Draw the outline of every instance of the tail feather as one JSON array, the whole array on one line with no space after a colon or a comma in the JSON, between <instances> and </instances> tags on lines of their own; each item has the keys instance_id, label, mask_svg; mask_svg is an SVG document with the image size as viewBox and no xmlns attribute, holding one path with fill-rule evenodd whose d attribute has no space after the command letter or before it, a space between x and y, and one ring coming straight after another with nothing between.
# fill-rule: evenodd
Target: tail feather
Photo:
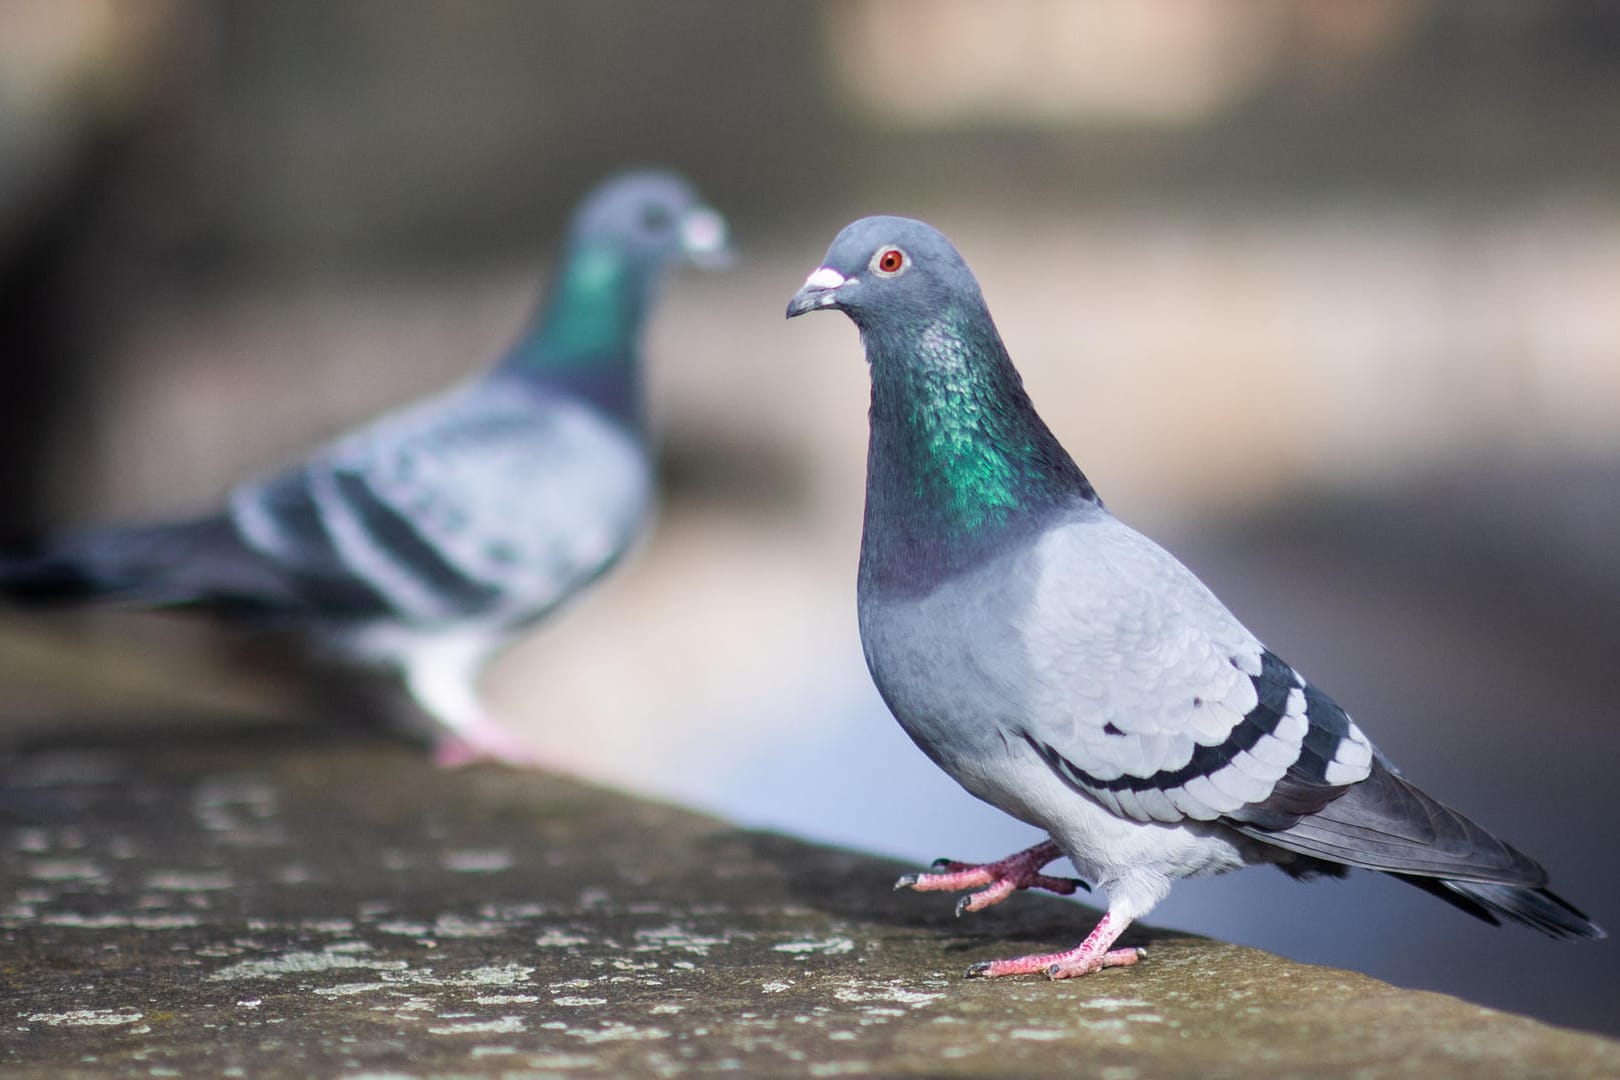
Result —
<instances>
[{"instance_id":1,"label":"tail feather","mask_svg":"<svg viewBox=\"0 0 1620 1080\"><path fill-rule=\"evenodd\" d=\"M92 604L167 606L204 603L271 607L290 599L284 579L258 555L246 549L226 518L214 517L189 522L94 529L6 545L0 549L0 600L28 607L76 606Z\"/></svg>"},{"instance_id":2,"label":"tail feather","mask_svg":"<svg viewBox=\"0 0 1620 1080\"><path fill-rule=\"evenodd\" d=\"M0 596L12 603L30 607L77 604L116 594L117 588L113 582L97 578L82 562L54 553L34 551L32 544L16 546L0 554Z\"/></svg>"},{"instance_id":3,"label":"tail feather","mask_svg":"<svg viewBox=\"0 0 1620 1080\"><path fill-rule=\"evenodd\" d=\"M1393 770L1381 757L1375 757L1369 777L1343 788L1339 797L1282 829L1268 829L1252 825L1237 825L1242 832L1273 845L1302 854L1355 867L1430 878L1493 882L1533 889L1546 885L1547 874L1539 864L1458 812L1438 802Z\"/></svg>"},{"instance_id":4,"label":"tail feather","mask_svg":"<svg viewBox=\"0 0 1620 1080\"><path fill-rule=\"evenodd\" d=\"M28 607L74 606L99 602L147 602L146 590L149 586L133 573L127 559L110 557L106 534L85 533L56 538L41 538L9 543L0 552L0 597L10 603Z\"/></svg>"},{"instance_id":5,"label":"tail feather","mask_svg":"<svg viewBox=\"0 0 1620 1080\"><path fill-rule=\"evenodd\" d=\"M1440 879L1417 879L1396 875L1438 895L1435 884L1453 894L1441 897L1454 902L1460 898L1468 903L1457 905L1492 923L1500 916L1556 938L1565 940L1602 939L1607 934L1583 913L1548 889L1517 886L1495 883Z\"/></svg>"},{"instance_id":6,"label":"tail feather","mask_svg":"<svg viewBox=\"0 0 1620 1080\"><path fill-rule=\"evenodd\" d=\"M1433 799L1401 776L1380 756L1375 757L1369 778L1345 788L1337 799L1281 828L1267 829L1250 823L1235 826L1246 835L1316 860L1385 872L1488 922L1513 921L1560 939L1601 939L1605 932L1571 905L1546 888L1547 874L1539 864L1463 815Z\"/></svg>"}]
</instances>

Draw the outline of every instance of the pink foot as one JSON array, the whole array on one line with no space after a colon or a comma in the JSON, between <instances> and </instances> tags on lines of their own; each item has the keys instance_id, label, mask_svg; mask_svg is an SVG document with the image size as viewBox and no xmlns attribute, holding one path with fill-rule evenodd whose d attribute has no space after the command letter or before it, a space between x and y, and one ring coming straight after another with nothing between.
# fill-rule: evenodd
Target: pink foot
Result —
<instances>
[{"instance_id":1,"label":"pink foot","mask_svg":"<svg viewBox=\"0 0 1620 1080\"><path fill-rule=\"evenodd\" d=\"M1088 938L1078 946L1065 952L1027 956L976 963L965 972L968 978L990 978L1043 972L1054 980L1088 975L1107 968L1134 965L1146 955L1146 950L1138 948L1110 949L1130 921L1121 919L1115 927L1112 914L1105 914Z\"/></svg>"},{"instance_id":2,"label":"pink foot","mask_svg":"<svg viewBox=\"0 0 1620 1080\"><path fill-rule=\"evenodd\" d=\"M443 736L436 740L433 749L433 762L438 768L452 769L462 767L480 760L480 753L471 743L454 736Z\"/></svg>"},{"instance_id":3,"label":"pink foot","mask_svg":"<svg viewBox=\"0 0 1620 1080\"><path fill-rule=\"evenodd\" d=\"M516 767L533 767L545 764L543 758L531 747L488 718L481 718L477 723L440 736L434 746L433 758L435 765L444 768L458 768L472 763L488 761Z\"/></svg>"},{"instance_id":4,"label":"pink foot","mask_svg":"<svg viewBox=\"0 0 1620 1080\"><path fill-rule=\"evenodd\" d=\"M1030 848L992 863L971 864L942 859L935 862L932 873L903 875L895 884L896 889L908 888L919 891L958 891L975 888L981 890L959 900L956 914L979 911L1002 901L1019 889L1035 888L1068 896L1087 886L1078 880L1045 875L1039 872L1046 864L1062 856L1062 851L1049 839Z\"/></svg>"}]
</instances>

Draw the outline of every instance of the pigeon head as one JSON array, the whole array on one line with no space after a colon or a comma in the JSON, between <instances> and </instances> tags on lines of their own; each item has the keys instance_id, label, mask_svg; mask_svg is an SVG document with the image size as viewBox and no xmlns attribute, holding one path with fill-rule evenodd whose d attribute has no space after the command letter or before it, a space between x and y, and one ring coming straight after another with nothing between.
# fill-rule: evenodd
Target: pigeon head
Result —
<instances>
[{"instance_id":1,"label":"pigeon head","mask_svg":"<svg viewBox=\"0 0 1620 1080\"><path fill-rule=\"evenodd\" d=\"M819 266L787 305L788 319L824 308L844 311L864 333L874 330L918 331L948 315L965 322L989 321L982 295L972 272L950 241L928 224L904 217L878 216L860 219L840 231Z\"/></svg>"},{"instance_id":2,"label":"pigeon head","mask_svg":"<svg viewBox=\"0 0 1620 1080\"><path fill-rule=\"evenodd\" d=\"M572 249L610 250L626 264L654 268L669 262L683 260L705 267L720 264L729 256L725 218L704 203L689 183L670 172L640 171L618 175L602 183L585 197L575 213L568 243Z\"/></svg>"}]
</instances>

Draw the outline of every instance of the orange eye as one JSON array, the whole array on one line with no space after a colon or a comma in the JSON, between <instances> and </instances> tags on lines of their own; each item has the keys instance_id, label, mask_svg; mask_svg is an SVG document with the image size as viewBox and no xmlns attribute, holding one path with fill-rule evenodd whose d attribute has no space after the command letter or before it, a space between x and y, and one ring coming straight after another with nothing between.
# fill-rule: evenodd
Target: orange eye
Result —
<instances>
[{"instance_id":1,"label":"orange eye","mask_svg":"<svg viewBox=\"0 0 1620 1080\"><path fill-rule=\"evenodd\" d=\"M876 272L883 275L893 275L898 273L906 267L907 257L901 249L893 247L889 247L881 250L875 255L871 265Z\"/></svg>"}]
</instances>

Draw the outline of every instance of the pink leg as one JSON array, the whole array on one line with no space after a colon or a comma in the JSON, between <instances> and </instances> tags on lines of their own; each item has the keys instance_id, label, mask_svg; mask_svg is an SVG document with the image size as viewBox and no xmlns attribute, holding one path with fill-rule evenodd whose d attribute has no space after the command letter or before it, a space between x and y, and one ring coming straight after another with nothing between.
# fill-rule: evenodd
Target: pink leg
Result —
<instances>
[{"instance_id":1,"label":"pink leg","mask_svg":"<svg viewBox=\"0 0 1620 1080\"><path fill-rule=\"evenodd\" d=\"M1038 872L1048 863L1062 856L1062 852L1050 838L1030 848L992 863L968 864L943 859L935 862L933 873L903 875L896 883L895 889L909 888L919 891L955 891L984 887L958 902L957 914L979 911L1002 901L1019 889L1036 888L1068 896L1087 886L1075 879L1052 877Z\"/></svg>"},{"instance_id":2,"label":"pink leg","mask_svg":"<svg viewBox=\"0 0 1620 1080\"><path fill-rule=\"evenodd\" d=\"M970 978L994 978L1003 976L1044 972L1054 980L1091 974L1106 968L1133 965L1146 955L1146 950L1138 948L1109 949L1130 924L1128 919L1115 920L1113 913L1106 913L1086 940L1075 948L1065 952L982 962L972 965L965 974Z\"/></svg>"},{"instance_id":3,"label":"pink leg","mask_svg":"<svg viewBox=\"0 0 1620 1080\"><path fill-rule=\"evenodd\" d=\"M536 752L488 713L477 695L477 677L484 657L481 642L449 640L433 652L403 658L401 672L407 692L421 711L438 726L433 758L439 767L457 767L478 761L492 761L518 767L542 764Z\"/></svg>"}]
</instances>

